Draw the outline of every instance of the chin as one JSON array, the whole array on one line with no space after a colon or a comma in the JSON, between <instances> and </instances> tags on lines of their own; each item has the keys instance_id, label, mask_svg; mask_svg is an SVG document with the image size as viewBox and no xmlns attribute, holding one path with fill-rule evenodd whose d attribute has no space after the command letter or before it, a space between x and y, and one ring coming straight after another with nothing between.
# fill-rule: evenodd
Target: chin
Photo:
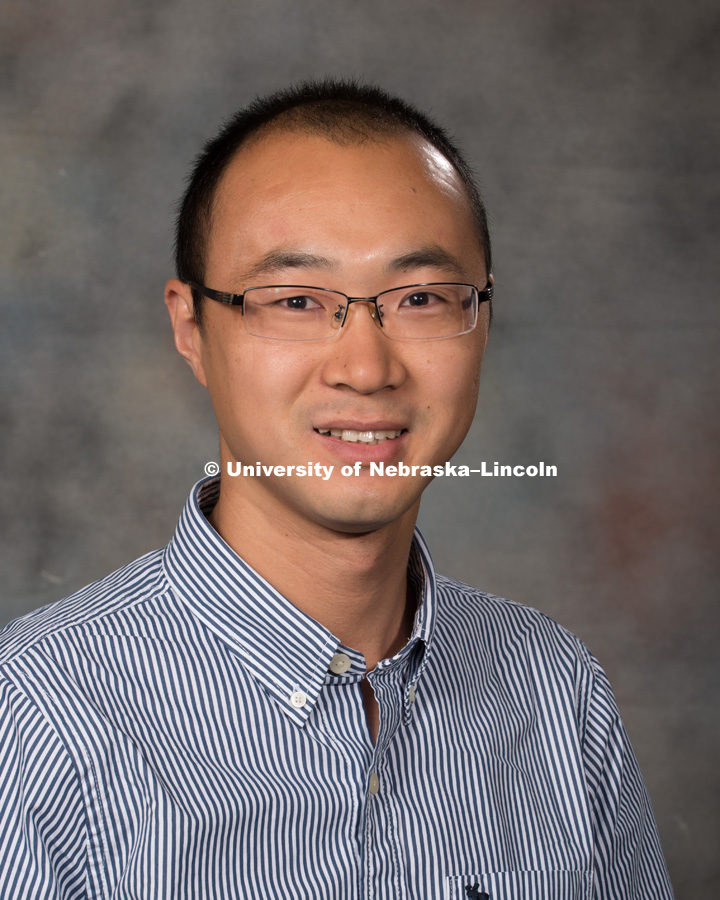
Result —
<instances>
[{"instance_id":1,"label":"chin","mask_svg":"<svg viewBox=\"0 0 720 900\"><path fill-rule=\"evenodd\" d=\"M363 534L376 531L400 519L412 511L414 521L417 503L419 498L413 497L402 502L397 499L393 502L378 496L364 498L359 502L347 498L343 501L339 498L334 502L330 502L315 510L312 518L322 526L339 533L356 534Z\"/></svg>"}]
</instances>

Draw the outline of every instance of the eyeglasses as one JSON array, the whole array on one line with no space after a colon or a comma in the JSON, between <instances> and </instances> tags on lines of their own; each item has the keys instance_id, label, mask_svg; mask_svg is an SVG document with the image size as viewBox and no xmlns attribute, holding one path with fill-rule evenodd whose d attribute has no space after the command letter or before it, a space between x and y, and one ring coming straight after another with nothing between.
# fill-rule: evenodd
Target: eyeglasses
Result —
<instances>
[{"instance_id":1,"label":"eyeglasses","mask_svg":"<svg viewBox=\"0 0 720 900\"><path fill-rule=\"evenodd\" d=\"M479 304L492 299L493 285L489 280L482 291L470 284L448 283L430 283L406 286L384 291L373 297L350 297L337 291L299 285L252 287L239 294L215 291L197 283L189 282L190 287L202 295L221 303L240 307L248 334L263 338L287 341L317 341L333 338L345 324L350 304L357 302L367 303L372 317L388 338L395 340L429 340L457 336L472 331L477 323Z\"/></svg>"}]
</instances>

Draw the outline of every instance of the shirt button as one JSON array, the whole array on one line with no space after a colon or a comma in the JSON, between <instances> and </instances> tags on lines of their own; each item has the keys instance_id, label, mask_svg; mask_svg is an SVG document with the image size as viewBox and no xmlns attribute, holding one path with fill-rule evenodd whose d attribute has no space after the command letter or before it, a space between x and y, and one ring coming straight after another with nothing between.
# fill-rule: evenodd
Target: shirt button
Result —
<instances>
[{"instance_id":1,"label":"shirt button","mask_svg":"<svg viewBox=\"0 0 720 900\"><path fill-rule=\"evenodd\" d=\"M329 667L330 671L336 674L344 674L351 667L351 660L345 653L338 653L333 656Z\"/></svg>"},{"instance_id":2,"label":"shirt button","mask_svg":"<svg viewBox=\"0 0 720 900\"><path fill-rule=\"evenodd\" d=\"M378 794L379 786L379 780L378 775L373 771L370 776L369 783L369 790L372 795Z\"/></svg>"},{"instance_id":3,"label":"shirt button","mask_svg":"<svg viewBox=\"0 0 720 900\"><path fill-rule=\"evenodd\" d=\"M414 685L411 685L409 689L409 700L411 703L415 702L415 689Z\"/></svg>"},{"instance_id":4,"label":"shirt button","mask_svg":"<svg viewBox=\"0 0 720 900\"><path fill-rule=\"evenodd\" d=\"M305 693L301 691L295 691L290 697L290 701L293 706L298 709L304 707L307 701L307 697Z\"/></svg>"}]
</instances>

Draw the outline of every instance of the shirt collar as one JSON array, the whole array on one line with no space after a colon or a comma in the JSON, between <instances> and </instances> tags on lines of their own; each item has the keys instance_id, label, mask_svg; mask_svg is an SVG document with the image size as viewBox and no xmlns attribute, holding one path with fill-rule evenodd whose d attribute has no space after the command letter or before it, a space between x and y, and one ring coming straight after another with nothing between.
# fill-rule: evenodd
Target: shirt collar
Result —
<instances>
[{"instance_id":1,"label":"shirt collar","mask_svg":"<svg viewBox=\"0 0 720 900\"><path fill-rule=\"evenodd\" d=\"M332 632L303 612L275 589L226 544L207 519L219 496L219 477L199 481L193 489L182 513L175 533L164 554L165 571L172 588L198 619L236 652L256 680L288 716L303 725L315 706L333 656L342 646ZM408 676L406 691L415 686L425 667L434 629L436 606L435 574L425 542L416 529L413 539L408 572L419 599L412 635L407 645L391 660L381 661L379 668L395 665L402 659L407 660Z\"/></svg>"}]
</instances>

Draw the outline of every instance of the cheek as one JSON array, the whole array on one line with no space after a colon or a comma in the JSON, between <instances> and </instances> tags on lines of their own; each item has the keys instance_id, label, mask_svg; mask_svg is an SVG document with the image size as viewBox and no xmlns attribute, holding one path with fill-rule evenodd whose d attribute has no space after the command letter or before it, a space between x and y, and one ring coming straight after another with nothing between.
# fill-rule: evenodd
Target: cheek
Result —
<instances>
[{"instance_id":1,"label":"cheek","mask_svg":"<svg viewBox=\"0 0 720 900\"><path fill-rule=\"evenodd\" d=\"M477 397L479 385L481 360L476 353L454 353L440 363L434 361L432 382L434 395L445 401L449 414L451 405L456 416L465 407L470 406L474 407Z\"/></svg>"},{"instance_id":2,"label":"cheek","mask_svg":"<svg viewBox=\"0 0 720 900\"><path fill-rule=\"evenodd\" d=\"M476 403L479 389L482 364L486 345L486 333L484 329L482 331L478 328L471 336L472 340L469 344L467 355L464 362L464 368L467 386L474 404Z\"/></svg>"},{"instance_id":3,"label":"cheek","mask_svg":"<svg viewBox=\"0 0 720 900\"><path fill-rule=\"evenodd\" d=\"M263 421L270 430L279 412L285 413L294 406L312 376L313 366L302 352L288 352L288 344L249 338L224 354L216 373L218 390L227 397L227 404L241 427L248 425L252 427Z\"/></svg>"},{"instance_id":4,"label":"cheek","mask_svg":"<svg viewBox=\"0 0 720 900\"><path fill-rule=\"evenodd\" d=\"M430 387L425 396L425 410L437 438L447 445L449 452L454 452L467 434L474 417L477 404L481 361L476 353L454 352L443 360L441 365L435 360L426 383Z\"/></svg>"}]
</instances>

